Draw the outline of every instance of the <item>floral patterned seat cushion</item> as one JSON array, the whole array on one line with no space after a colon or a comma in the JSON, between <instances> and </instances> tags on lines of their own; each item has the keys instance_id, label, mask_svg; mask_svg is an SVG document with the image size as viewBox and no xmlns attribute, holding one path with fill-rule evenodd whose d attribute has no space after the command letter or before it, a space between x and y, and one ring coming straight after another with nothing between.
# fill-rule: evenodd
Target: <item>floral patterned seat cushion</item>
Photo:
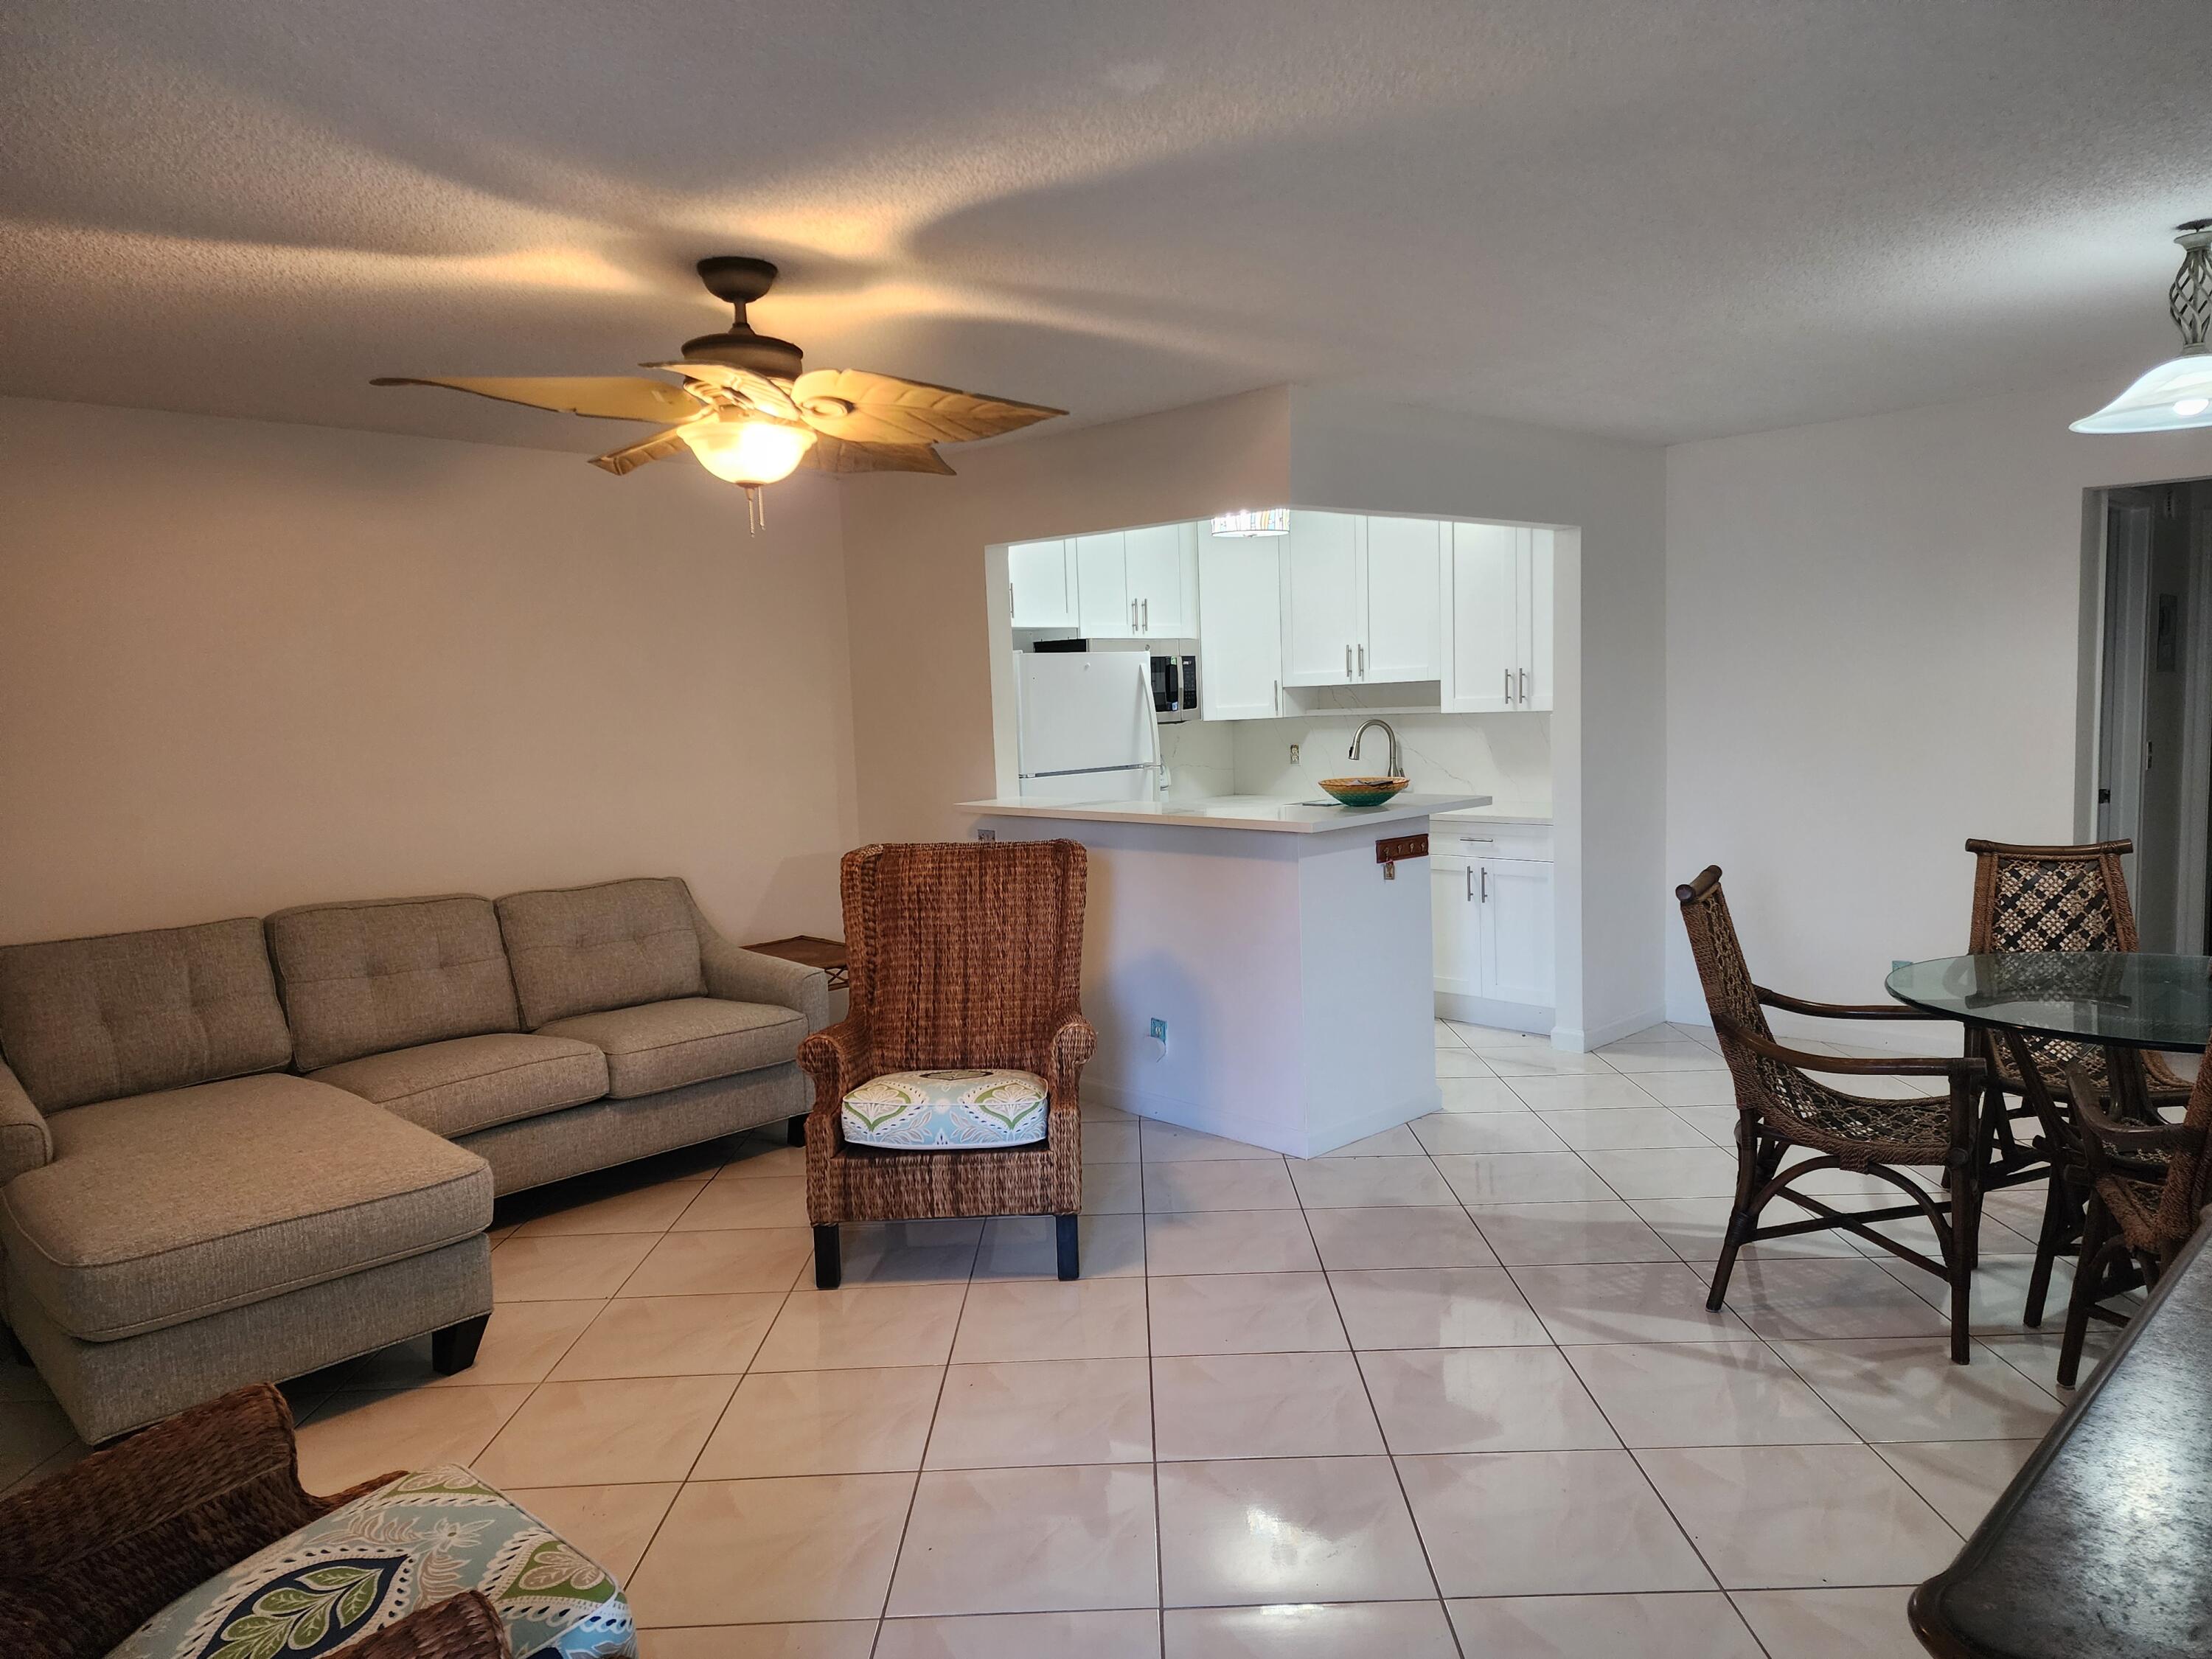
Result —
<instances>
[{"instance_id":1,"label":"floral patterned seat cushion","mask_svg":"<svg viewBox=\"0 0 2212 1659\"><path fill-rule=\"evenodd\" d=\"M990 1149L1036 1143L1046 1139L1047 1088L1043 1079L1030 1073L1008 1069L950 1068L883 1073L845 1095L841 1110L845 1139L849 1144L899 1150Z\"/></svg>"},{"instance_id":2,"label":"floral patterned seat cushion","mask_svg":"<svg viewBox=\"0 0 2212 1659\"><path fill-rule=\"evenodd\" d=\"M505 1622L515 1659L631 1659L636 1651L629 1607L613 1577L465 1468L447 1466L400 1478L290 1534L168 1605L114 1650L109 1659L314 1659L418 1609L471 1589L486 1593Z\"/></svg>"}]
</instances>

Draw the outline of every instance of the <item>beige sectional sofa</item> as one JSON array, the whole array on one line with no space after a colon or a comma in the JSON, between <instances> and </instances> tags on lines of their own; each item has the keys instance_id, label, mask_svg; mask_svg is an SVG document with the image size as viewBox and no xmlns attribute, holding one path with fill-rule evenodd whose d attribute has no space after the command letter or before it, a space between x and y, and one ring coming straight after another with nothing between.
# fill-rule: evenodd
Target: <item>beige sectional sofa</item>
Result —
<instances>
[{"instance_id":1,"label":"beige sectional sofa","mask_svg":"<svg viewBox=\"0 0 2212 1659\"><path fill-rule=\"evenodd\" d=\"M828 1022L823 973L735 948L704 920L682 880L665 878L488 899L463 896L314 906L188 927L0 949L0 1312L87 1441L103 1440L250 1381L299 1375L429 1331L441 1370L467 1366L492 1305L487 1232L495 1196L804 1114L808 1093L793 1060L800 1040Z\"/></svg>"}]
</instances>

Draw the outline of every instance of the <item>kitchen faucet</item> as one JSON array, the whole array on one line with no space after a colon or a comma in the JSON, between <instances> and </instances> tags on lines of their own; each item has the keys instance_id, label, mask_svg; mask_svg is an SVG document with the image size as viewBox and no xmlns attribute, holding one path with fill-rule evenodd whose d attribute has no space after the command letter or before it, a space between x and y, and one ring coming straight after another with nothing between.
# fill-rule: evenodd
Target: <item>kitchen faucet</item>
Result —
<instances>
[{"instance_id":1,"label":"kitchen faucet","mask_svg":"<svg viewBox=\"0 0 2212 1659\"><path fill-rule=\"evenodd\" d=\"M1371 718L1360 726L1348 751L1348 758L1356 760L1359 757L1361 744L1367 732L1373 727L1380 726L1389 740L1388 763L1389 776L1397 777L1403 776L1401 745L1398 735L1388 721L1378 718Z\"/></svg>"}]
</instances>

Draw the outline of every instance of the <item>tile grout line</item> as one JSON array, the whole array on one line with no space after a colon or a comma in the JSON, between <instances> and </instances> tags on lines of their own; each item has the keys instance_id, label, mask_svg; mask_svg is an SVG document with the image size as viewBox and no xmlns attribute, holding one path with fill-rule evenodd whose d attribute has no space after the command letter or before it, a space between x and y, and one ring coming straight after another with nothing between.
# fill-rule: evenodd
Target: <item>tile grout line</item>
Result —
<instances>
[{"instance_id":1,"label":"tile grout line","mask_svg":"<svg viewBox=\"0 0 2212 1659\"><path fill-rule=\"evenodd\" d=\"M1331 1297L1332 1305L1346 1335L1347 1350L1377 1429L1391 1470L1394 1481L1423 1557L1425 1568L1437 1593L1437 1601L1455 1653L1466 1659L1465 1647L1442 1591L1441 1584L1426 1535L1422 1528L1406 1488L1398 1455L1390 1443L1389 1431L1382 1423L1380 1412L1373 1399L1372 1388L1359 1358L1360 1351L1352 1340L1348 1321L1344 1318L1334 1281L1324 1260L1323 1264L1324 1283ZM1307 1211L1301 1192L1299 1208L1314 1245L1317 1260L1320 1256L1318 1239L1313 1238L1310 1213ZM1433 1157L1423 1146L1422 1155L1438 1180L1443 1180L1443 1172L1436 1167ZM1445 1182L1447 1190L1450 1190L1449 1182ZM1478 1237L1482 1237L1477 1225Z\"/></svg>"}]
</instances>

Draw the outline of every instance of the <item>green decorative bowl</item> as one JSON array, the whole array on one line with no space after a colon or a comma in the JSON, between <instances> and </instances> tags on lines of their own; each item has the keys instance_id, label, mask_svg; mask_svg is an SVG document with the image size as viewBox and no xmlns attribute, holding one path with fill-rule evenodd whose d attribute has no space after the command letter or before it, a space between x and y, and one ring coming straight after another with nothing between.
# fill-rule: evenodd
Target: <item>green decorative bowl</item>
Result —
<instances>
[{"instance_id":1,"label":"green decorative bowl","mask_svg":"<svg viewBox=\"0 0 2212 1659\"><path fill-rule=\"evenodd\" d=\"M1350 807L1370 807L1383 805L1408 787L1409 780L1402 776L1368 776L1322 780L1321 787L1340 803Z\"/></svg>"}]
</instances>

